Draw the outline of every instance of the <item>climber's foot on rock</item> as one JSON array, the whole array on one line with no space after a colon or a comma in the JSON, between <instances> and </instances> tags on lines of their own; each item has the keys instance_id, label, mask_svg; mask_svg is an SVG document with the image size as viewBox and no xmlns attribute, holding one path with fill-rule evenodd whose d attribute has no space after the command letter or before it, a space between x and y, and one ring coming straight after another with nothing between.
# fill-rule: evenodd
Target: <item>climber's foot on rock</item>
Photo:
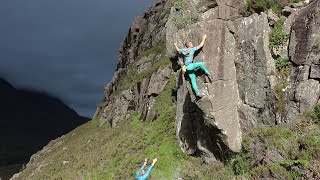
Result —
<instances>
[{"instance_id":1,"label":"climber's foot on rock","mask_svg":"<svg viewBox=\"0 0 320 180\"><path fill-rule=\"evenodd\" d=\"M207 76L209 80L210 83L212 83L212 77L209 73Z\"/></svg>"},{"instance_id":2,"label":"climber's foot on rock","mask_svg":"<svg viewBox=\"0 0 320 180\"><path fill-rule=\"evenodd\" d=\"M196 95L198 98L202 98L204 96L199 92L197 92Z\"/></svg>"}]
</instances>

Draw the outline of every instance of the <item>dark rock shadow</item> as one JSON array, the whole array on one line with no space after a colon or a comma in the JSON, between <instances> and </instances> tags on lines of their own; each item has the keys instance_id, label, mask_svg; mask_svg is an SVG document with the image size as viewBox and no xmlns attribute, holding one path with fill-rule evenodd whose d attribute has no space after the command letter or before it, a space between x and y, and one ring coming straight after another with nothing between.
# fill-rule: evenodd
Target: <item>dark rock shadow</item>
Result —
<instances>
[{"instance_id":1,"label":"dark rock shadow","mask_svg":"<svg viewBox=\"0 0 320 180\"><path fill-rule=\"evenodd\" d=\"M191 101L190 93L188 92L185 99L183 106L183 116L181 124L181 129L179 133L180 138L183 142L183 148L187 154L191 155L195 155L199 153L198 151L197 144L197 123L195 120L196 112L196 108L195 104Z\"/></svg>"},{"instance_id":2,"label":"dark rock shadow","mask_svg":"<svg viewBox=\"0 0 320 180\"><path fill-rule=\"evenodd\" d=\"M233 152L227 147L226 137L219 128L214 125L214 118L211 114L212 108L210 104L209 100L205 97L195 100L192 96L193 90L192 92L191 84L183 84L186 83L190 83L190 80L186 73L180 73L178 79L178 88L185 88L184 92L186 92L184 96L183 107L183 116L181 120L181 128L178 135L180 140L182 141L182 148L187 154L203 158L205 162L210 163L214 162L225 161ZM183 80L184 77L186 81Z\"/></svg>"},{"instance_id":3,"label":"dark rock shadow","mask_svg":"<svg viewBox=\"0 0 320 180\"><path fill-rule=\"evenodd\" d=\"M204 157L205 161L208 157L211 162L216 160L221 161L225 161L226 159L232 152L228 147L226 144L227 144L227 138L218 127L207 122L208 121L214 121L214 117L211 117L198 106L197 107L196 113L197 129L197 138L199 141L202 147L203 147L213 154L214 158L212 157L207 153L202 151L199 155L199 156ZM205 101L205 99L201 99L200 101Z\"/></svg>"}]
</instances>

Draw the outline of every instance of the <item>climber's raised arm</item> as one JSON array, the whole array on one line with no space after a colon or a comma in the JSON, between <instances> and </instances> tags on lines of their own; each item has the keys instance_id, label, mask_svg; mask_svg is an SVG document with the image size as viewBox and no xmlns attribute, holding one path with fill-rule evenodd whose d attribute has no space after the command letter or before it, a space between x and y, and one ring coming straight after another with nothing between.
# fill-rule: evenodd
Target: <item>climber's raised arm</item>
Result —
<instances>
[{"instance_id":1,"label":"climber's raised arm","mask_svg":"<svg viewBox=\"0 0 320 180\"><path fill-rule=\"evenodd\" d=\"M177 46L177 42L175 42L174 45L176 49L176 51L180 52L181 49Z\"/></svg>"},{"instance_id":2,"label":"climber's raised arm","mask_svg":"<svg viewBox=\"0 0 320 180\"><path fill-rule=\"evenodd\" d=\"M202 41L197 47L197 49L199 49L203 47L206 39L207 37L206 33L204 36L203 34Z\"/></svg>"}]
</instances>

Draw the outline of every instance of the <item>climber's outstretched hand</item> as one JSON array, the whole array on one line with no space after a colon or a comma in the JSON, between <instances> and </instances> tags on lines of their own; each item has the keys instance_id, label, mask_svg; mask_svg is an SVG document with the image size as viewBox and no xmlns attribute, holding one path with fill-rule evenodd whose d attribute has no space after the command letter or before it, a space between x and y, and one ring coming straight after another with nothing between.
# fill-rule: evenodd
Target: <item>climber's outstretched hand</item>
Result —
<instances>
[{"instance_id":1,"label":"climber's outstretched hand","mask_svg":"<svg viewBox=\"0 0 320 180\"><path fill-rule=\"evenodd\" d=\"M205 33L202 38L202 39L201 43L196 47L199 49L203 47L206 39L207 37L207 36Z\"/></svg>"},{"instance_id":2,"label":"climber's outstretched hand","mask_svg":"<svg viewBox=\"0 0 320 180\"><path fill-rule=\"evenodd\" d=\"M180 49L177 45L177 42L175 42L174 45L176 49L176 51L178 51L179 53Z\"/></svg>"},{"instance_id":3,"label":"climber's outstretched hand","mask_svg":"<svg viewBox=\"0 0 320 180\"><path fill-rule=\"evenodd\" d=\"M159 159L156 158L154 159L153 160L152 166L154 166L154 165L157 161Z\"/></svg>"},{"instance_id":4,"label":"climber's outstretched hand","mask_svg":"<svg viewBox=\"0 0 320 180\"><path fill-rule=\"evenodd\" d=\"M207 35L205 33L203 36L203 39L206 39L207 37Z\"/></svg>"}]
</instances>

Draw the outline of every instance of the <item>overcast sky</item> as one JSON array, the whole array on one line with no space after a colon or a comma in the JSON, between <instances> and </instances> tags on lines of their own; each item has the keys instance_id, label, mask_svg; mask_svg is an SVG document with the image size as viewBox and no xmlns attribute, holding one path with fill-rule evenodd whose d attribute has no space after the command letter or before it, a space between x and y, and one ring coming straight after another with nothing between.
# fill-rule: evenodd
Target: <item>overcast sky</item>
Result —
<instances>
[{"instance_id":1,"label":"overcast sky","mask_svg":"<svg viewBox=\"0 0 320 180\"><path fill-rule=\"evenodd\" d=\"M115 1L107 0L0 0L0 76L6 79L17 88L31 88L42 91L45 91L59 98L83 116L92 117L97 105L102 100L104 87L111 79L116 67L119 46L135 17L143 13L156 0L119 0Z\"/></svg>"}]
</instances>

